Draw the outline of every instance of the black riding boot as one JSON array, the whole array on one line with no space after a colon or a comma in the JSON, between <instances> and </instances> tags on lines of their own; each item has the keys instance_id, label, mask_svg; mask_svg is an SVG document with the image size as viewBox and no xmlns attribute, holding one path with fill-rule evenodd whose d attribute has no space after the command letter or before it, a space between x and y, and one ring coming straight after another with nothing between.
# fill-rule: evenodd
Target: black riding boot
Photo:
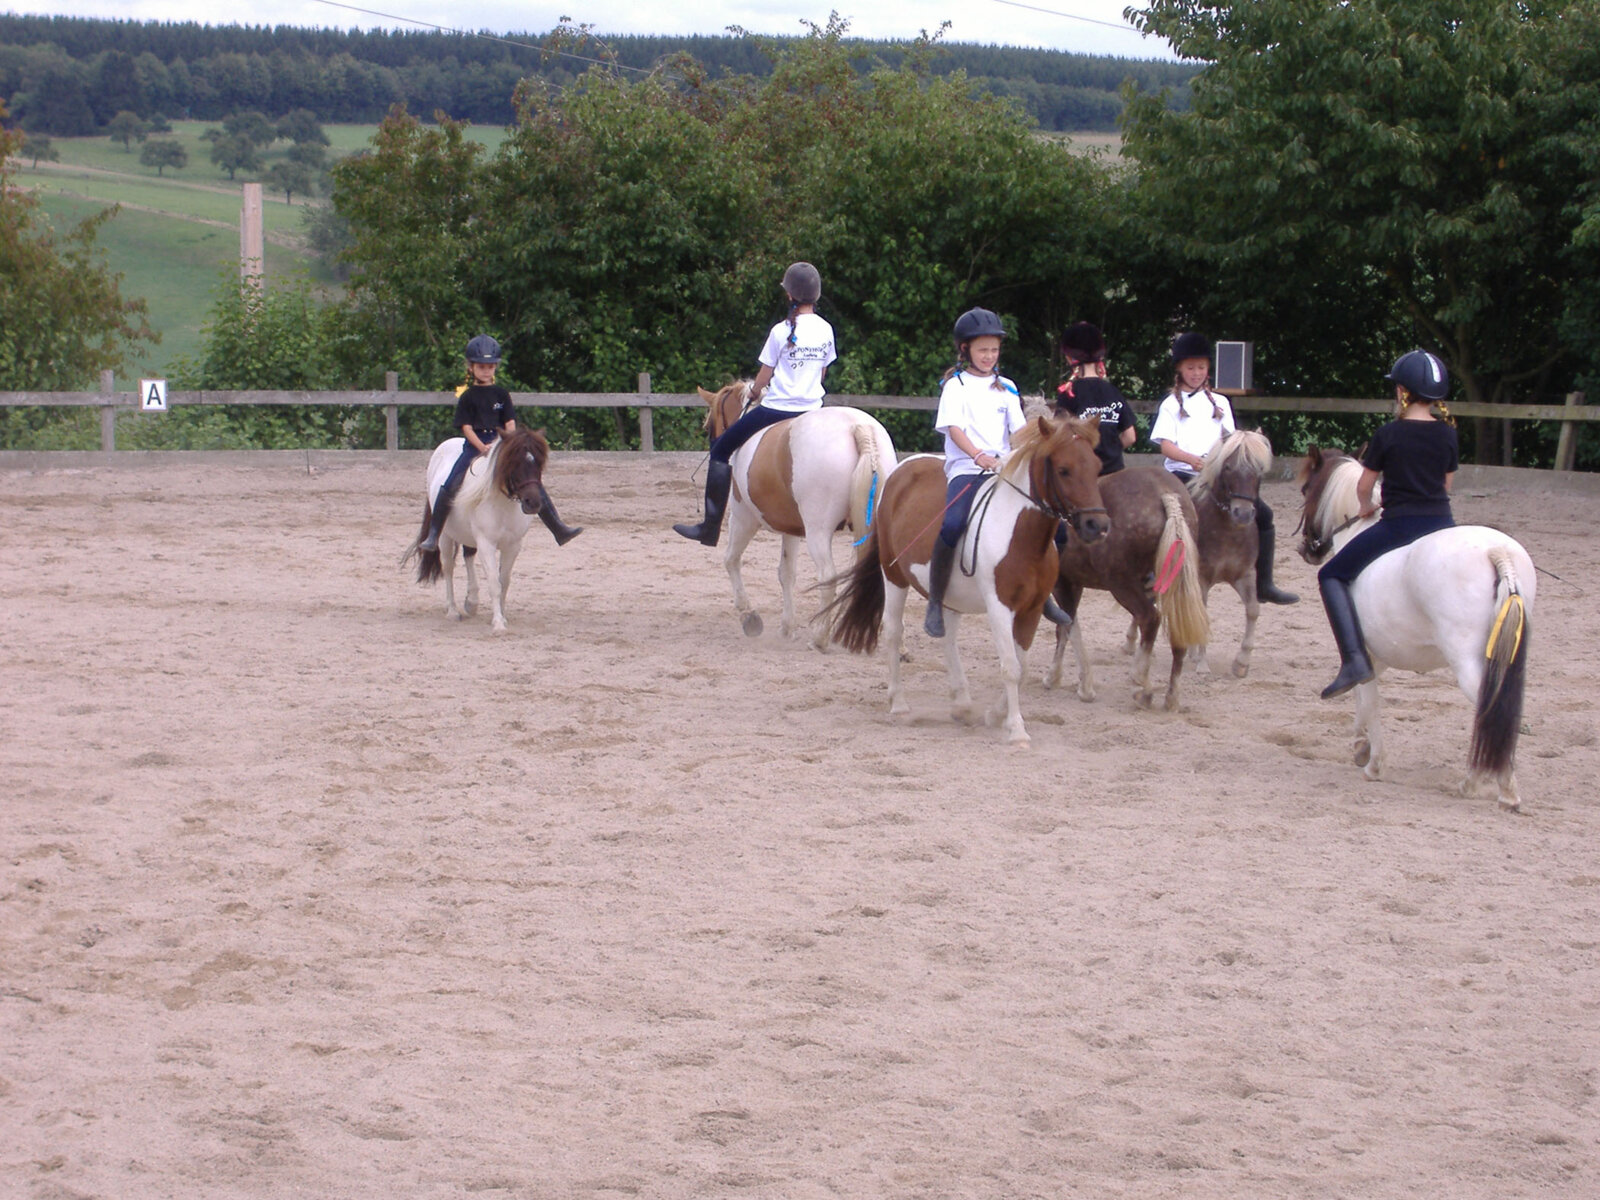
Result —
<instances>
[{"instance_id":1,"label":"black riding boot","mask_svg":"<svg viewBox=\"0 0 1600 1200\"><path fill-rule=\"evenodd\" d=\"M1273 566L1275 551L1275 529L1271 524L1264 528L1258 528L1259 541L1256 568L1256 585L1258 601L1282 605L1298 603L1299 595L1278 589L1273 583Z\"/></svg>"},{"instance_id":2,"label":"black riding boot","mask_svg":"<svg viewBox=\"0 0 1600 1200\"><path fill-rule=\"evenodd\" d=\"M566 544L583 531L583 527L569 527L563 523L548 493L541 483L540 488L541 503L538 517L553 536L558 546Z\"/></svg>"},{"instance_id":3,"label":"black riding boot","mask_svg":"<svg viewBox=\"0 0 1600 1200\"><path fill-rule=\"evenodd\" d=\"M929 566L929 600L924 626L926 632L930 637L941 638L945 636L945 628L943 610L943 600L953 567L956 548L945 543L942 538L936 538Z\"/></svg>"},{"instance_id":4,"label":"black riding boot","mask_svg":"<svg viewBox=\"0 0 1600 1200\"><path fill-rule=\"evenodd\" d=\"M453 502L453 491L447 488L441 488L432 512L429 531L426 537L418 546L418 552L437 552L439 548L439 538Z\"/></svg>"},{"instance_id":5,"label":"black riding boot","mask_svg":"<svg viewBox=\"0 0 1600 1200\"><path fill-rule=\"evenodd\" d=\"M1348 584L1340 580L1327 579L1320 583L1321 596L1341 659L1341 668L1335 680L1320 693L1323 700L1336 697L1373 678L1374 672L1366 650Z\"/></svg>"},{"instance_id":6,"label":"black riding boot","mask_svg":"<svg viewBox=\"0 0 1600 1200\"><path fill-rule=\"evenodd\" d=\"M731 463L713 459L708 462L705 488L704 517L701 523L695 525L685 524L674 524L674 531L688 539L698 541L703 545L713 547L718 544L723 517L731 487L732 477Z\"/></svg>"}]
</instances>

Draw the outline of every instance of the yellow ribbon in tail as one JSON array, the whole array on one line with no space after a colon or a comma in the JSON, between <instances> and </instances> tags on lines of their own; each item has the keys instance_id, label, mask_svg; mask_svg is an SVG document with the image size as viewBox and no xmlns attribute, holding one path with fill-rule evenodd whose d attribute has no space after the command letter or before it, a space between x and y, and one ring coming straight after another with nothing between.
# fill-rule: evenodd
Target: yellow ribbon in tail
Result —
<instances>
[{"instance_id":1,"label":"yellow ribbon in tail","mask_svg":"<svg viewBox=\"0 0 1600 1200\"><path fill-rule=\"evenodd\" d=\"M1485 656L1491 660L1494 656L1494 649L1509 614L1514 606L1516 610L1515 640L1509 657L1514 658L1519 649L1526 623L1526 612L1523 598L1519 593L1510 592L1500 608L1486 644Z\"/></svg>"}]
</instances>

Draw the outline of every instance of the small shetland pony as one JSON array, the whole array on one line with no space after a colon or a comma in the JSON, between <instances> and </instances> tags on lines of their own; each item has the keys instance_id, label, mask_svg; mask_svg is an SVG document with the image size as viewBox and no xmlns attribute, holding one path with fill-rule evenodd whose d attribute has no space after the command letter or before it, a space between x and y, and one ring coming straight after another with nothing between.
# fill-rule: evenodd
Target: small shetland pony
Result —
<instances>
[{"instance_id":1,"label":"small shetland pony","mask_svg":"<svg viewBox=\"0 0 1600 1200\"><path fill-rule=\"evenodd\" d=\"M1246 677L1256 642L1256 629L1260 606L1257 590L1256 570L1259 535L1255 522L1261 479L1271 467L1274 455L1269 440L1261 432L1240 430L1230 435L1207 455L1204 466L1188 486L1199 517L1200 587L1207 602L1211 588L1218 583L1229 583L1244 604L1245 630L1231 668L1234 677ZM1195 669L1208 668L1205 639L1188 652Z\"/></svg>"},{"instance_id":2,"label":"small shetland pony","mask_svg":"<svg viewBox=\"0 0 1600 1200\"><path fill-rule=\"evenodd\" d=\"M961 613L985 613L994 637L1004 683L1002 698L987 716L991 724L1002 714L1010 743L1024 745L1030 741L1020 714L1019 693L1024 651L1031 645L1045 601L1056 581L1058 565L1053 536L1060 520L1068 521L1086 543L1103 536L1109 526L1098 486L1098 422L1037 417L1013 439L1012 450L998 474L982 480L945 595L945 651L954 716L968 719L973 705L957 648ZM872 653L885 627L891 715L909 712L900 681L905 602L912 586L927 594L929 561L947 499L942 459L925 454L908 459L890 476L861 556L834 603L833 639L855 653Z\"/></svg>"},{"instance_id":3,"label":"small shetland pony","mask_svg":"<svg viewBox=\"0 0 1600 1200\"><path fill-rule=\"evenodd\" d=\"M832 545L835 531L847 526L858 539L866 533L877 499L898 458L889 434L876 419L857 409L840 406L817 409L760 431L734 453L727 536L723 558L744 632L752 638L763 633L763 620L753 607L742 583L741 559L754 535L764 527L780 533L779 577L782 594L781 633L787 638L797 631L794 594L798 554L802 539L813 559L825 607L833 601L835 570ZM737 381L714 393L697 389L709 408L704 425L713 441L738 419L748 405L749 381ZM812 636L819 651L829 647L826 623L820 623Z\"/></svg>"},{"instance_id":4,"label":"small shetland pony","mask_svg":"<svg viewBox=\"0 0 1600 1200\"><path fill-rule=\"evenodd\" d=\"M518 429L492 442L488 452L471 463L448 513L436 551L418 551L431 525L433 506L440 487L461 453L465 439L452 437L439 445L430 457L421 529L402 559L402 564L417 557L417 582L425 584L444 579L447 617L457 621L477 609L478 585L473 563L476 552L482 551L492 604L492 631L498 634L507 630L503 607L513 567L526 532L541 506L542 472L550 454L544 432ZM456 547L462 547L468 588L464 605L458 610L452 583Z\"/></svg>"},{"instance_id":5,"label":"small shetland pony","mask_svg":"<svg viewBox=\"0 0 1600 1200\"><path fill-rule=\"evenodd\" d=\"M1100 479L1099 488L1110 522L1110 534L1092 544L1070 535L1061 552L1055 595L1062 608L1075 619L1069 628L1057 630L1055 658L1044 679L1047 687L1059 686L1066 643L1071 641L1079 667L1078 697L1087 702L1096 698L1092 669L1083 647L1078 610L1085 588L1107 589L1133 619L1128 639L1140 635L1132 671L1136 703L1144 709L1152 706L1150 675L1153 646L1159 629L1165 624L1172 649L1172 662L1165 700L1168 712L1179 708L1178 687L1186 647L1203 644L1210 631L1200 581L1197 514L1188 492L1174 475L1162 468L1134 467Z\"/></svg>"},{"instance_id":6,"label":"small shetland pony","mask_svg":"<svg viewBox=\"0 0 1600 1200\"><path fill-rule=\"evenodd\" d=\"M1531 617L1536 587L1535 569L1525 549L1508 535L1484 526L1458 526L1440 530L1381 556L1359 574L1350 590L1372 664L1379 674L1388 666L1420 672L1448 666L1461 690L1475 704L1468 772L1461 791L1470 796L1492 777L1502 806L1514 810L1521 806L1513 766L1523 703ZM1338 451L1312 448L1301 472L1303 505L1301 557L1317 564L1377 518L1360 521L1356 488L1362 464ZM1385 762L1376 679L1356 687L1356 760L1369 780L1379 779Z\"/></svg>"}]
</instances>

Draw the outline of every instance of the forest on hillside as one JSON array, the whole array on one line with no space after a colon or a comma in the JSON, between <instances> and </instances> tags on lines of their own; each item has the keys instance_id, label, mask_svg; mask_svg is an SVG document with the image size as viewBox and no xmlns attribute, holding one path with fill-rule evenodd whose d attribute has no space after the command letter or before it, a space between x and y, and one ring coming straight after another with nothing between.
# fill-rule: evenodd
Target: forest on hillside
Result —
<instances>
[{"instance_id":1,"label":"forest on hillside","mask_svg":"<svg viewBox=\"0 0 1600 1200\"><path fill-rule=\"evenodd\" d=\"M0 100L27 131L61 136L96 133L118 113L211 120L251 109L274 117L307 109L324 122L376 122L397 102L424 116L439 112L480 125L507 125L514 119L512 95L519 80L534 76L560 88L580 76L595 56L611 55L620 68L645 72L676 56L688 56L713 77L769 75L774 62L761 43L793 40L724 36L619 36L553 50L545 33L513 33L494 38L435 31L305 29L282 26L214 25L0 14ZM1113 130L1122 110L1119 88L1130 79L1145 93L1170 88L1174 105L1186 105L1193 65L1012 47L942 44L928 67L938 77L964 70L975 90L1013 99L1046 131ZM864 61L899 67L906 51L900 44L858 41Z\"/></svg>"}]
</instances>

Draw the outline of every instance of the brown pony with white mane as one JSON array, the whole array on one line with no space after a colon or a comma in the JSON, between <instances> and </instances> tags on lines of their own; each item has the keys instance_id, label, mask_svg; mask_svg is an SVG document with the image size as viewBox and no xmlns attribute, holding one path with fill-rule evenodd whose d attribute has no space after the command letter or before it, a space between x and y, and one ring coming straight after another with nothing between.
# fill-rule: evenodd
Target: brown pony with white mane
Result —
<instances>
[{"instance_id":1,"label":"brown pony with white mane","mask_svg":"<svg viewBox=\"0 0 1600 1200\"><path fill-rule=\"evenodd\" d=\"M1098 485L1098 422L1035 417L1015 438L1000 471L981 483L944 600L947 628L944 645L955 718L962 721L971 715L972 699L960 661L957 636L961 613L981 613L987 616L1003 673L1003 695L987 715L991 723L1002 720L1011 743L1025 745L1030 741L1020 713L1019 692L1024 653L1031 644L1059 568L1053 536L1063 519L1088 543L1105 535L1109 524ZM855 653L871 653L885 630L891 715L910 711L900 685L905 603L912 586L927 595L929 562L947 500L942 458L923 454L904 461L889 479L861 557L834 604L833 639Z\"/></svg>"},{"instance_id":2,"label":"brown pony with white mane","mask_svg":"<svg viewBox=\"0 0 1600 1200\"><path fill-rule=\"evenodd\" d=\"M1255 645L1260 604L1257 587L1257 556L1260 534L1255 522L1261 481L1273 464L1273 451L1269 440L1259 431L1240 430L1228 436L1206 456L1204 466L1188 485L1199 517L1200 584L1202 599L1208 603L1209 592L1218 582L1230 585L1244 603L1245 629L1231 669L1234 677L1246 677ZM1208 668L1206 638L1188 651L1195 669Z\"/></svg>"}]
</instances>

